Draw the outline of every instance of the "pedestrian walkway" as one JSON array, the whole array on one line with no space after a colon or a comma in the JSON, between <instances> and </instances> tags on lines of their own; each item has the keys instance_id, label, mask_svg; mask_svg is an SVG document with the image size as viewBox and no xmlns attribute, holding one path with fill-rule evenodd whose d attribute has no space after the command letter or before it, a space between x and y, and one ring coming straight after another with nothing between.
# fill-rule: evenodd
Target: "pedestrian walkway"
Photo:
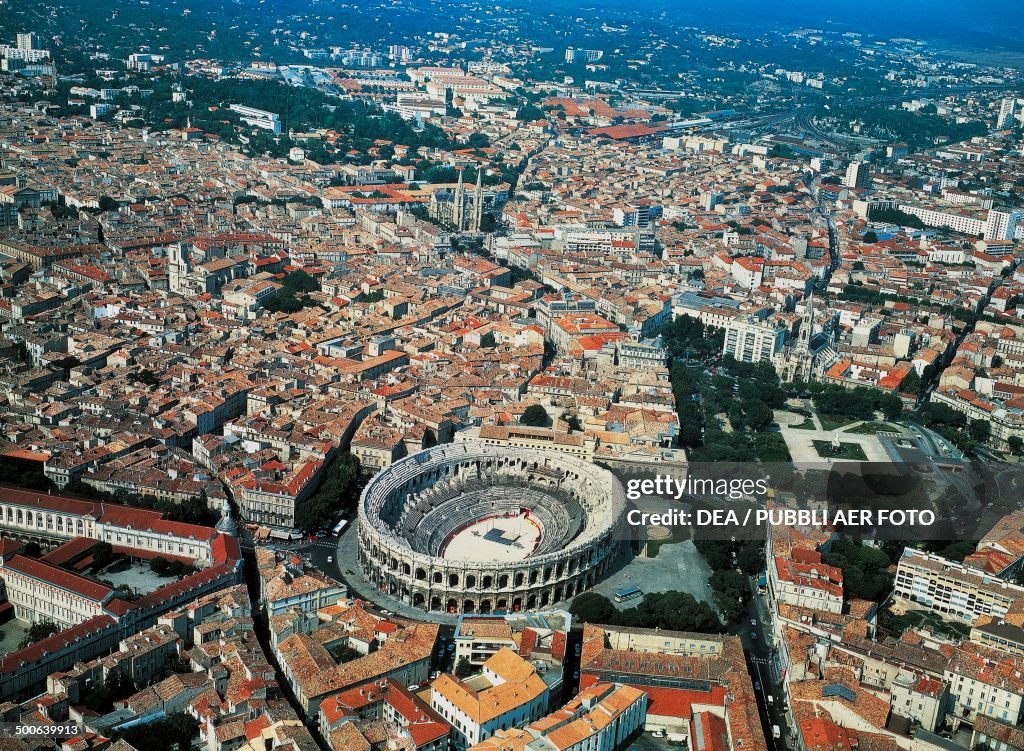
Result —
<instances>
[{"instance_id":1,"label":"pedestrian walkway","mask_svg":"<svg viewBox=\"0 0 1024 751\"><path fill-rule=\"evenodd\" d=\"M389 610L400 616L413 620L450 625L455 625L459 616L441 612L421 610L379 591L377 587L367 580L363 574L358 562L358 544L357 523L348 527L337 541L337 563L341 578L348 587L352 596L371 602L380 609Z\"/></svg>"}]
</instances>

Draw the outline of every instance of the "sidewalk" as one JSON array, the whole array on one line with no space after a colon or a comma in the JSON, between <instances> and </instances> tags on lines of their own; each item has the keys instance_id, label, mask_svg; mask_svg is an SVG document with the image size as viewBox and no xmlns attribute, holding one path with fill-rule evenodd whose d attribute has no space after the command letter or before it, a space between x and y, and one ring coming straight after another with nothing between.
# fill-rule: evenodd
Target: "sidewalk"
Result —
<instances>
[{"instance_id":1,"label":"sidewalk","mask_svg":"<svg viewBox=\"0 0 1024 751\"><path fill-rule=\"evenodd\" d=\"M433 611L427 612L411 606L389 595L380 592L364 576L358 563L358 535L356 530L357 524L351 524L342 534L337 543L337 563L340 576L349 589L352 596L369 601L381 609L389 610L406 619L449 625L455 625L459 616L446 613Z\"/></svg>"}]
</instances>

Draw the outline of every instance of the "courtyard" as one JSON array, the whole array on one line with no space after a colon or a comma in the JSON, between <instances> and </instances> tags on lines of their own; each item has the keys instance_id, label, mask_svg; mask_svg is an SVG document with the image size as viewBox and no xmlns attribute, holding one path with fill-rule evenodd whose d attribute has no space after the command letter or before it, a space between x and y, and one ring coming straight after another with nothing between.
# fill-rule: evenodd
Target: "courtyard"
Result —
<instances>
[{"instance_id":1,"label":"courtyard","mask_svg":"<svg viewBox=\"0 0 1024 751\"><path fill-rule=\"evenodd\" d=\"M129 562L121 558L96 574L97 578L109 582L115 588L123 585L140 594L146 594L176 580L176 577L160 577L150 569L149 563L145 561L137 561Z\"/></svg>"}]
</instances>

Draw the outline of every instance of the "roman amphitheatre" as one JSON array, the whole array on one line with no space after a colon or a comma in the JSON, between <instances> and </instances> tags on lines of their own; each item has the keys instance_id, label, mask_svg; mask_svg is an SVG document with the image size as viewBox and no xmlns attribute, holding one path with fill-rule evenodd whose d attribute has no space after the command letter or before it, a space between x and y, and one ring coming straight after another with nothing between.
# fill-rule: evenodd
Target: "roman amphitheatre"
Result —
<instances>
[{"instance_id":1,"label":"roman amphitheatre","mask_svg":"<svg viewBox=\"0 0 1024 751\"><path fill-rule=\"evenodd\" d=\"M371 479L363 491L358 509L359 564L367 578L376 589L422 610L452 613L514 612L548 606L570 598L592 587L607 571L618 550L616 530L623 514L624 490L616 478L605 469L564 455L469 442L436 446L400 460Z\"/></svg>"}]
</instances>

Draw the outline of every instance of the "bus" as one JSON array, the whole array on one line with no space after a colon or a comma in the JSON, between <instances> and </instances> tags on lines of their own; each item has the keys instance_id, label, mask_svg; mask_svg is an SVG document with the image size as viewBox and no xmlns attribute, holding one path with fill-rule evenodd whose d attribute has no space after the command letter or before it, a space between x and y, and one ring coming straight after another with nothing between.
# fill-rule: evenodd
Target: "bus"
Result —
<instances>
[{"instance_id":1,"label":"bus","mask_svg":"<svg viewBox=\"0 0 1024 751\"><path fill-rule=\"evenodd\" d=\"M339 521L337 525L332 529L332 535L336 537L339 536L349 523L345 519Z\"/></svg>"},{"instance_id":2,"label":"bus","mask_svg":"<svg viewBox=\"0 0 1024 751\"><path fill-rule=\"evenodd\" d=\"M636 586L632 586L615 590L614 597L615 602L620 603L639 597L643 594L642 590Z\"/></svg>"}]
</instances>

